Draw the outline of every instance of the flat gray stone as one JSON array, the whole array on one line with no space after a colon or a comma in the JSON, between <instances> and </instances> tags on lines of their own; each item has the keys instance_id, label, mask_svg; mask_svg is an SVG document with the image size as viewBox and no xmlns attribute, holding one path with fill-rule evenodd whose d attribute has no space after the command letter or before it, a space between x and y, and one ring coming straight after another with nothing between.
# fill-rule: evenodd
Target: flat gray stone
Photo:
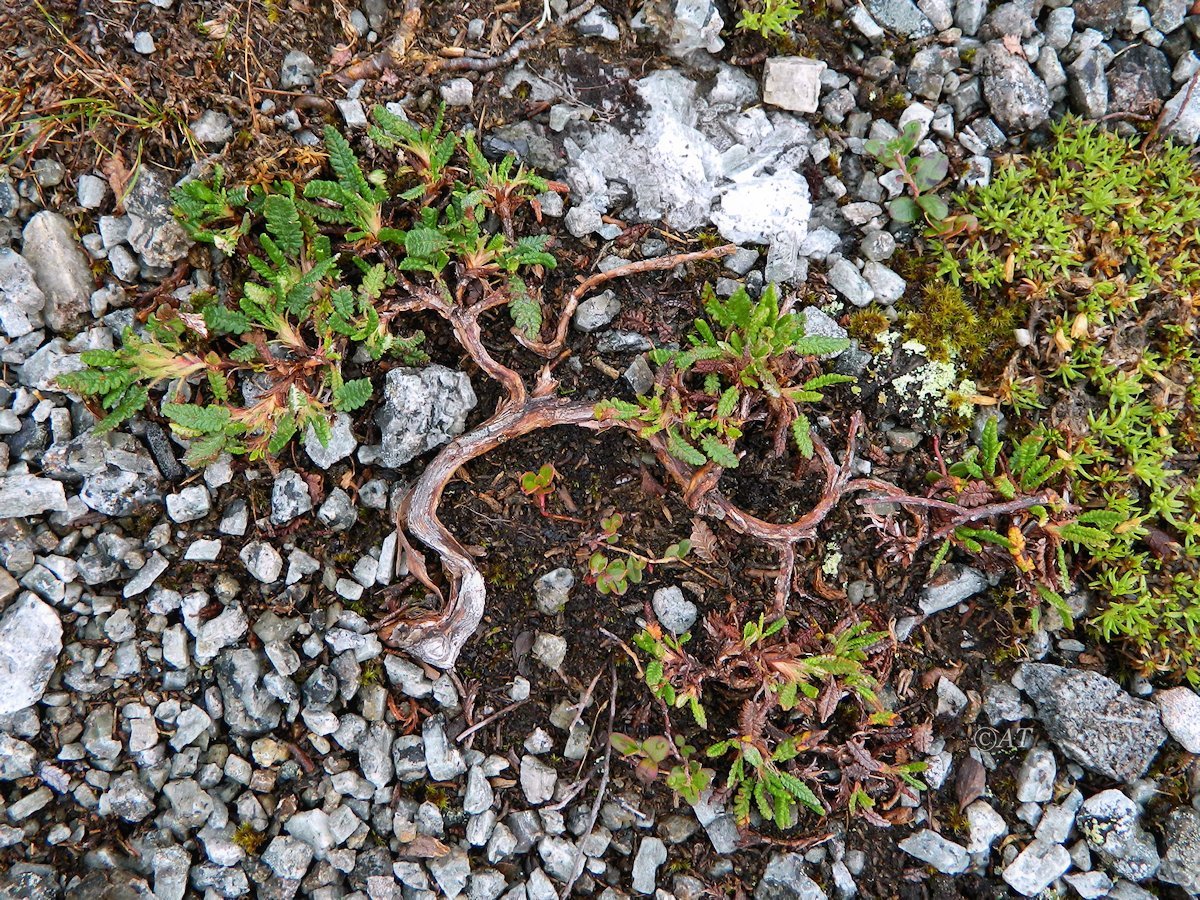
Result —
<instances>
[{"instance_id":1,"label":"flat gray stone","mask_svg":"<svg viewBox=\"0 0 1200 900\"><path fill-rule=\"evenodd\" d=\"M790 111L802 113L813 113L818 110L820 102L821 77L828 65L822 61L793 56L789 57L774 57L766 60L763 72L764 83L763 96L764 102Z\"/></svg>"},{"instance_id":2,"label":"flat gray stone","mask_svg":"<svg viewBox=\"0 0 1200 900\"><path fill-rule=\"evenodd\" d=\"M1035 839L1003 870L1003 878L1012 888L1022 895L1031 897L1038 895L1071 867L1071 858L1066 848L1058 844L1048 844Z\"/></svg>"},{"instance_id":3,"label":"flat gray stone","mask_svg":"<svg viewBox=\"0 0 1200 900\"><path fill-rule=\"evenodd\" d=\"M826 900L826 894L807 873L804 857L798 853L775 854L768 864L754 892L754 900Z\"/></svg>"},{"instance_id":4,"label":"flat gray stone","mask_svg":"<svg viewBox=\"0 0 1200 900\"><path fill-rule=\"evenodd\" d=\"M45 297L44 317L47 326L56 332L67 333L78 331L91 318L90 299L96 283L74 227L69 220L55 212L44 210L32 216L23 231L22 256L33 270L38 284Z\"/></svg>"},{"instance_id":5,"label":"flat gray stone","mask_svg":"<svg viewBox=\"0 0 1200 900\"><path fill-rule=\"evenodd\" d=\"M960 845L948 840L930 829L924 829L911 835L899 843L899 848L910 855L930 865L944 874L956 875L966 871L970 864L970 857L966 849Z\"/></svg>"},{"instance_id":6,"label":"flat gray stone","mask_svg":"<svg viewBox=\"0 0 1200 900\"><path fill-rule=\"evenodd\" d=\"M30 475L14 475L0 478L0 519L25 518L49 511L57 511L66 512L68 508L63 484L56 480Z\"/></svg>"},{"instance_id":7,"label":"flat gray stone","mask_svg":"<svg viewBox=\"0 0 1200 900\"><path fill-rule=\"evenodd\" d=\"M1121 782L1131 781L1144 775L1167 737L1158 709L1154 704L1131 697L1115 682L1097 673L1040 663L1026 663L1019 671L1019 684L1037 706L1037 715L1050 739L1068 756L1088 769Z\"/></svg>"},{"instance_id":8,"label":"flat gray stone","mask_svg":"<svg viewBox=\"0 0 1200 900\"><path fill-rule=\"evenodd\" d=\"M62 646L62 624L58 614L53 609L32 593L26 593L9 605L0 616L0 716L15 713L35 704L40 700L55 669Z\"/></svg>"}]
</instances>

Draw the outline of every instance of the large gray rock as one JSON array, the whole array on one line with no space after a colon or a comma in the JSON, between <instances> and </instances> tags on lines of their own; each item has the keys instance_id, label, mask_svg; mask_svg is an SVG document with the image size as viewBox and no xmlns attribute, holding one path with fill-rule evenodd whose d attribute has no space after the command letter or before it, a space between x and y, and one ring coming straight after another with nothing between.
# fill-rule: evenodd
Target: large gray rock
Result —
<instances>
[{"instance_id":1,"label":"large gray rock","mask_svg":"<svg viewBox=\"0 0 1200 900\"><path fill-rule=\"evenodd\" d=\"M913 38L923 38L933 34L934 28L927 16L910 0L865 0L864 4L876 21L885 28L897 34Z\"/></svg>"},{"instance_id":2,"label":"large gray rock","mask_svg":"<svg viewBox=\"0 0 1200 900\"><path fill-rule=\"evenodd\" d=\"M42 326L45 295L37 283L35 271L24 258L9 248L2 248L0 252L0 331L10 338L21 337Z\"/></svg>"},{"instance_id":3,"label":"large gray rock","mask_svg":"<svg viewBox=\"0 0 1200 900\"><path fill-rule=\"evenodd\" d=\"M27 708L40 700L55 669L62 646L62 625L58 615L53 609L33 594L27 592L6 608L0 619L0 715L7 715Z\"/></svg>"},{"instance_id":4,"label":"large gray rock","mask_svg":"<svg viewBox=\"0 0 1200 900\"><path fill-rule=\"evenodd\" d=\"M271 520L274 525L283 525L311 511L313 504L307 483L301 475L292 469L285 469L276 476L272 489L271 506Z\"/></svg>"},{"instance_id":5,"label":"large gray rock","mask_svg":"<svg viewBox=\"0 0 1200 900\"><path fill-rule=\"evenodd\" d=\"M1189 144L1195 143L1200 136L1200 72L1180 86L1179 91L1165 104L1161 117L1165 133L1182 143Z\"/></svg>"},{"instance_id":6,"label":"large gray rock","mask_svg":"<svg viewBox=\"0 0 1200 900\"><path fill-rule=\"evenodd\" d=\"M1171 92L1172 84L1170 63L1166 54L1156 48L1139 44L1131 47L1117 56L1107 71L1109 95L1109 106L1114 110L1138 111L1145 108L1155 101L1166 98Z\"/></svg>"},{"instance_id":7,"label":"large gray rock","mask_svg":"<svg viewBox=\"0 0 1200 900\"><path fill-rule=\"evenodd\" d=\"M95 287L89 265L74 227L66 218L55 212L43 210L32 217L24 228L22 255L32 269L45 300L44 315L46 326L57 332L73 332L78 330L90 319L90 297Z\"/></svg>"},{"instance_id":8,"label":"large gray rock","mask_svg":"<svg viewBox=\"0 0 1200 900\"><path fill-rule=\"evenodd\" d=\"M32 775L38 759L37 751L29 744L0 731L0 781L12 781Z\"/></svg>"},{"instance_id":9,"label":"large gray rock","mask_svg":"<svg viewBox=\"0 0 1200 900\"><path fill-rule=\"evenodd\" d=\"M1184 807L1175 810L1167 817L1163 831L1163 845L1165 849L1158 875L1160 881L1176 885L1194 896L1200 895L1200 812Z\"/></svg>"},{"instance_id":10,"label":"large gray rock","mask_svg":"<svg viewBox=\"0 0 1200 900\"><path fill-rule=\"evenodd\" d=\"M1149 0L1144 5L1150 12L1154 28L1166 35L1171 33L1182 25L1190 7L1188 0Z\"/></svg>"},{"instance_id":11,"label":"large gray rock","mask_svg":"<svg viewBox=\"0 0 1200 900\"><path fill-rule=\"evenodd\" d=\"M754 892L754 900L826 900L826 894L820 887L807 873L804 858L801 854L795 853L776 854L769 862Z\"/></svg>"},{"instance_id":12,"label":"large gray rock","mask_svg":"<svg viewBox=\"0 0 1200 900\"><path fill-rule=\"evenodd\" d=\"M668 53L677 57L684 57L698 50L716 53L723 49L725 43L720 36L724 22L713 0L648 0L633 20L633 27L637 30L649 32L652 38L661 44Z\"/></svg>"},{"instance_id":13,"label":"large gray rock","mask_svg":"<svg viewBox=\"0 0 1200 900\"><path fill-rule=\"evenodd\" d=\"M1200 695L1189 688L1182 686L1155 693L1153 699L1159 708L1163 725L1170 735L1189 753L1200 754Z\"/></svg>"},{"instance_id":14,"label":"large gray rock","mask_svg":"<svg viewBox=\"0 0 1200 900\"><path fill-rule=\"evenodd\" d=\"M316 67L312 59L305 52L298 50L291 50L284 58L281 65L280 87L285 90L292 90L313 85L317 72Z\"/></svg>"},{"instance_id":15,"label":"large gray rock","mask_svg":"<svg viewBox=\"0 0 1200 900\"><path fill-rule=\"evenodd\" d=\"M1137 804L1119 790L1109 789L1096 794L1084 801L1076 818L1076 827L1107 868L1119 876L1140 882L1152 877L1159 870L1160 860L1154 840L1139 824L1141 809Z\"/></svg>"},{"instance_id":16,"label":"large gray rock","mask_svg":"<svg viewBox=\"0 0 1200 900\"><path fill-rule=\"evenodd\" d=\"M172 266L186 255L193 242L185 230L172 214L171 183L166 174L149 166L141 166L138 171L136 180L124 202L130 225L127 240L131 247L138 252L144 265L161 268Z\"/></svg>"},{"instance_id":17,"label":"large gray rock","mask_svg":"<svg viewBox=\"0 0 1200 900\"><path fill-rule=\"evenodd\" d=\"M656 589L652 599L654 612L660 623L672 634L677 636L689 631L698 618L698 607L685 597L681 589L675 585Z\"/></svg>"},{"instance_id":18,"label":"large gray rock","mask_svg":"<svg viewBox=\"0 0 1200 900\"><path fill-rule=\"evenodd\" d=\"M1158 709L1151 703L1133 698L1114 682L1098 673L1039 663L1026 663L1019 671L1021 686L1037 706L1037 715L1047 734L1064 753L1088 769L1118 781L1130 781L1144 775L1167 736L1161 722Z\"/></svg>"},{"instance_id":19,"label":"large gray rock","mask_svg":"<svg viewBox=\"0 0 1200 900\"><path fill-rule=\"evenodd\" d=\"M376 417L382 431L381 465L391 467L402 466L421 454L447 442L464 431L468 414L476 404L477 400L468 376L440 365L433 365L422 368L397 368L388 372L384 392L385 404Z\"/></svg>"},{"instance_id":20,"label":"large gray rock","mask_svg":"<svg viewBox=\"0 0 1200 900\"><path fill-rule=\"evenodd\" d=\"M38 391L56 391L61 389L58 384L58 379L63 375L86 368L80 355L69 351L66 341L62 338L54 338L43 345L26 360L18 369L21 382L26 386Z\"/></svg>"},{"instance_id":21,"label":"large gray rock","mask_svg":"<svg viewBox=\"0 0 1200 900\"><path fill-rule=\"evenodd\" d=\"M0 519L24 518L48 511L67 511L67 503L64 488L61 482L28 474L23 474L0 478Z\"/></svg>"},{"instance_id":22,"label":"large gray rock","mask_svg":"<svg viewBox=\"0 0 1200 900\"><path fill-rule=\"evenodd\" d=\"M1109 84L1105 72L1105 60L1101 53L1093 49L1080 54L1068 67L1068 88L1073 110L1085 118L1099 118L1106 114L1109 104Z\"/></svg>"},{"instance_id":23,"label":"large gray rock","mask_svg":"<svg viewBox=\"0 0 1200 900\"><path fill-rule=\"evenodd\" d=\"M642 838L632 869L632 887L635 892L641 894L654 894L656 890L658 869L667 859L667 850L662 840L657 837L647 836Z\"/></svg>"},{"instance_id":24,"label":"large gray rock","mask_svg":"<svg viewBox=\"0 0 1200 900\"><path fill-rule=\"evenodd\" d=\"M1009 51L1002 41L990 41L982 49L983 92L997 123L1008 132L1033 130L1048 121L1051 107L1049 92L1044 82L1037 76L1024 58Z\"/></svg>"}]
</instances>

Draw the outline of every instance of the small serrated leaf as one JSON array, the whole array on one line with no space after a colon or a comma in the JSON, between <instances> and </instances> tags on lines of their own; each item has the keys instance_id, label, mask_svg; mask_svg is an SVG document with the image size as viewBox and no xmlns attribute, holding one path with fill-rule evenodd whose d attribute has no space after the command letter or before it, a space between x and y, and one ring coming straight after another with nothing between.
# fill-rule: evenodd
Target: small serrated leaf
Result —
<instances>
[{"instance_id":1,"label":"small serrated leaf","mask_svg":"<svg viewBox=\"0 0 1200 900\"><path fill-rule=\"evenodd\" d=\"M334 406L337 411L346 412L357 410L369 402L372 395L372 385L369 378L361 378L346 382L334 391Z\"/></svg>"}]
</instances>

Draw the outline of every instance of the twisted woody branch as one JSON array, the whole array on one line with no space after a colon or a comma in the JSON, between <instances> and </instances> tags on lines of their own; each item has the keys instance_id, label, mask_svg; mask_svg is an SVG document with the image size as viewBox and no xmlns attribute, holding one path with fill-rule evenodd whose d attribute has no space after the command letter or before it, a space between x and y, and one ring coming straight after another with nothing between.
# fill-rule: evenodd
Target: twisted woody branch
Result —
<instances>
[{"instance_id":1,"label":"twisted woody branch","mask_svg":"<svg viewBox=\"0 0 1200 900\"><path fill-rule=\"evenodd\" d=\"M559 398L549 362L541 371L531 393L517 373L494 359L481 340L480 317L495 304L487 298L468 307L457 307L431 294L417 301L417 306L436 312L450 323L461 346L482 371L501 385L504 394L492 416L479 426L445 445L409 490L398 512L398 553L403 553L411 573L443 601L440 611L393 614L378 623L384 642L438 668L450 668L480 623L486 607L487 584L468 551L440 520L437 513L445 488L462 466L511 440L554 426L571 425L596 430L621 427L636 431L634 423L596 419L594 403ZM777 548L782 558L775 591L776 607L783 609L790 589L796 542L808 540L840 499L850 479L855 436L861 424L861 413L854 413L849 442L842 464L837 466L829 449L817 436L813 437L815 456L824 472L825 483L820 500L802 518L787 524L772 524L738 507L718 489L721 468L710 465L696 468L672 456L662 438L650 439L651 450L682 491L686 504L699 514L721 520L733 530ZM592 275L572 290L548 342L518 338L527 347L545 358L559 357L565 345L569 322L583 297L608 280L637 273L667 269L693 262L723 257L737 248L729 245L708 250L640 261ZM448 584L448 597L431 576L411 537L436 554Z\"/></svg>"}]
</instances>

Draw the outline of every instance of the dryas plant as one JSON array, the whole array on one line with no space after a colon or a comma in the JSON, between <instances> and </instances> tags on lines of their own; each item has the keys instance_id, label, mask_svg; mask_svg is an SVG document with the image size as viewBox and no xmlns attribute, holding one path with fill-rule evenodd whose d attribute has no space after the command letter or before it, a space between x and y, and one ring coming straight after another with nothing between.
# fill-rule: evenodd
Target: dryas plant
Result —
<instances>
[{"instance_id":1,"label":"dryas plant","mask_svg":"<svg viewBox=\"0 0 1200 900\"><path fill-rule=\"evenodd\" d=\"M155 389L165 390L160 409L178 436L190 442L186 463L199 468L224 451L266 458L281 451L295 435L311 428L321 442L329 440L332 413L359 410L374 396L369 366L355 365L355 377L347 377L348 360L359 351L374 363L387 358L409 366L426 361L422 332L400 332L394 321L399 313L416 308L411 295L424 291L451 305L486 294L490 306L507 305L517 326L535 335L540 325L540 305L522 276L554 267L544 234L511 239L513 214L548 183L507 161L488 166L472 142L441 131L440 116L432 131L419 131L386 110L376 109L372 134L387 151L398 148L419 165L365 172L346 138L330 127L324 137L332 178L251 188L229 187L219 166L208 180L187 182L175 191L176 213L193 239L213 245L245 265L238 285L224 297L200 290L180 304L162 303L141 326L127 330L117 351L87 351L82 358L88 368L60 378L61 387L90 399L102 414L97 430L110 430L146 408ZM493 235L482 222L494 210L506 227Z\"/></svg>"},{"instance_id":2,"label":"dryas plant","mask_svg":"<svg viewBox=\"0 0 1200 900\"><path fill-rule=\"evenodd\" d=\"M688 754L679 753L667 784L687 800L697 784L717 783L720 796L730 798L737 821L743 827L752 823L752 813L783 831L796 825L800 809L821 815L846 805L850 797L877 798L885 804L896 799L897 792L924 789L916 774L924 767L910 758L905 748L913 733L896 725L896 715L883 707L876 693L880 657L872 657L884 648L888 633L873 630L868 622L843 621L826 633L815 627L797 628L784 617L768 621L765 614L749 617L745 603L733 602L725 614L710 613L703 624L708 637L701 656L688 648L692 634L672 635L651 617L633 642L647 657L642 670L645 683L670 716L675 709L687 708L689 722L674 722L670 736L653 740L650 749L621 734L615 747L640 761L639 769L649 770L646 754L651 752L655 774L676 747L688 747ZM725 704L733 699L738 727L725 738L709 739L709 703ZM849 753L857 758L853 782L832 783L822 778L821 757L837 760ZM832 739L826 726L837 716L855 723L853 740L842 745ZM723 779L693 758L690 743L704 748L705 759L728 766ZM685 741L681 735L693 726L700 731ZM883 816L874 815L874 822L890 824ZM891 762L876 758L895 753Z\"/></svg>"},{"instance_id":3,"label":"dryas plant","mask_svg":"<svg viewBox=\"0 0 1200 900\"><path fill-rule=\"evenodd\" d=\"M597 414L596 404L559 395L552 363L563 355L573 314L583 299L610 279L720 258L734 251L732 244L636 261L586 277L566 293L548 328L543 321L541 282L555 262L545 234L529 234L540 212L533 192L562 189L508 160L488 162L471 141L445 132L439 117L427 127L377 107L359 160L350 144L330 128L325 135L330 175L303 185L282 182L247 190L227 186L222 174L179 190L176 210L197 240L230 249L228 288L166 302L126 334L120 350L84 357L89 369L63 378L62 386L86 396L106 429L154 406L191 445L187 459L197 466L223 450L270 458L303 428L327 437L331 412L369 404L380 359L389 356L403 364L421 360L422 334L399 329L401 315L420 312L441 318L466 357L500 389L496 405L486 420L443 446L414 481L398 509L397 547L438 608L402 607L376 623L383 641L437 667L450 668L483 617L488 587L476 561L437 517L444 490L460 467L503 444L538 430L564 425L593 429L645 426ZM796 542L808 538L834 507L849 477L861 416L854 414L840 465L820 435L809 431L799 405L817 400L821 388L838 380L821 376L815 355L841 350L845 342L803 337L797 317L777 305L773 290L758 304L741 294L727 303L705 298L717 326L699 328L692 352L662 365L662 380L687 403L714 407L724 397L719 441L733 442L745 423L770 422L783 442L789 431L825 476L820 498L797 520L779 525L757 518L726 498L713 477L697 483L690 466L650 435L649 445L692 509L780 552L777 606L787 603ZM641 567L676 560L688 551L682 544L660 558L606 543L593 576L616 590L635 579ZM500 308L507 308L516 342L545 361L532 384L495 356L483 338ZM433 579L416 544L437 555L445 580ZM712 428L701 428L682 443L698 441Z\"/></svg>"},{"instance_id":4,"label":"dryas plant","mask_svg":"<svg viewBox=\"0 0 1200 900\"><path fill-rule=\"evenodd\" d=\"M1094 125L1067 118L1054 127L1047 145L1027 155L1003 158L990 184L959 194L956 203L978 219L978 230L947 238L933 247L936 268L924 277L948 281L981 320L993 320L996 311L1030 331L1032 342L1023 348L1010 340L1004 346L1008 353L985 372L994 383L980 385L1008 406L1010 431L1018 448L1033 437L1055 461L1063 461L1058 490L1081 510L1079 521L1105 533L1105 541L1081 542L1068 560L1076 586L1090 588L1096 605L1090 625L1099 637L1124 653L1131 668L1200 685L1200 498L1195 460L1200 447L1200 359L1195 298L1200 291L1200 255L1195 242L1195 223L1200 215L1200 171L1188 148L1147 138L1125 138ZM921 327L933 331L939 323L926 318Z\"/></svg>"},{"instance_id":5,"label":"dryas plant","mask_svg":"<svg viewBox=\"0 0 1200 900\"><path fill-rule=\"evenodd\" d=\"M707 317L696 319L685 350L652 350L651 359L658 367L653 393L631 402L614 399L597 405L597 418L628 423L643 440L659 436L671 455L695 467L711 464L726 469L738 467L737 444L748 423L760 422L770 431L775 455L784 453L789 435L802 456L812 458L811 422L801 405L822 401L824 388L853 381L851 377L820 371L819 358L848 348L847 339L806 334L803 316L782 307L775 286L769 284L756 301L741 286L727 299L720 299L707 284L701 299Z\"/></svg>"}]
</instances>

